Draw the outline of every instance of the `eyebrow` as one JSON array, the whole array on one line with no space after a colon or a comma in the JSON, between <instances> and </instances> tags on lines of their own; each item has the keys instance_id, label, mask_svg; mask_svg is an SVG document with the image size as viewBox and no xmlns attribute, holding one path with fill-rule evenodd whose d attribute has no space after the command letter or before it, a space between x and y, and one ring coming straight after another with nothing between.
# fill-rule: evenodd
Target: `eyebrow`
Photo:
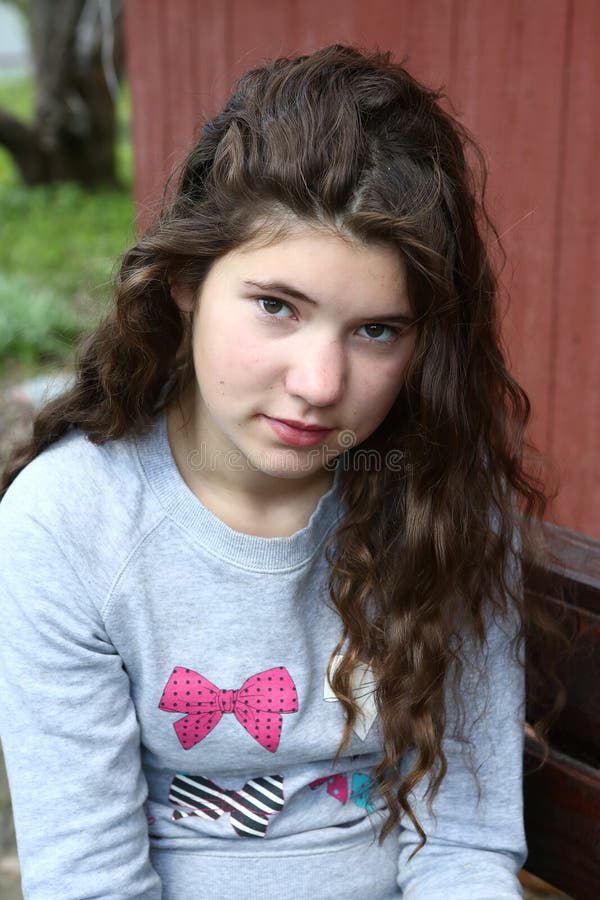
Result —
<instances>
[{"instance_id":1,"label":"eyebrow","mask_svg":"<svg viewBox=\"0 0 600 900\"><path fill-rule=\"evenodd\" d=\"M260 290L261 291L283 294L298 300L304 301L315 306L318 305L317 301L292 286L280 281L269 281L261 282L250 280L245 280L241 283L246 287ZM384 321L390 323L405 324L414 324L418 318L407 314L400 314L394 315L382 314L382 315L372 315L372 321Z\"/></svg>"}]
</instances>

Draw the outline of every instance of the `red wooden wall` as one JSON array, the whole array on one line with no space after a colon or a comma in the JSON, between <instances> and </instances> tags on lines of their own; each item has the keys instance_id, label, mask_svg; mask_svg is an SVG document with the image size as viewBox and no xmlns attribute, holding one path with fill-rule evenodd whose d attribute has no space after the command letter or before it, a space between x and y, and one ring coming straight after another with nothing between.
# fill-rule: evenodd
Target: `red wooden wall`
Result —
<instances>
[{"instance_id":1,"label":"red wooden wall","mask_svg":"<svg viewBox=\"0 0 600 900\"><path fill-rule=\"evenodd\" d=\"M547 518L567 527L600 537L600 305L600 122L597 93L600 76L600 2L592 0L299 0L127 0L125 7L132 97L137 196L141 222L149 221L161 200L163 180L197 136L203 119L215 113L226 98L233 78L261 60L282 54L305 52L335 41L391 50L415 75L433 86L444 85L455 109L485 148L491 172L488 200L509 258L502 277L510 300L503 330L514 372L531 397L534 413L530 436L554 468L561 490Z\"/></svg>"}]
</instances>

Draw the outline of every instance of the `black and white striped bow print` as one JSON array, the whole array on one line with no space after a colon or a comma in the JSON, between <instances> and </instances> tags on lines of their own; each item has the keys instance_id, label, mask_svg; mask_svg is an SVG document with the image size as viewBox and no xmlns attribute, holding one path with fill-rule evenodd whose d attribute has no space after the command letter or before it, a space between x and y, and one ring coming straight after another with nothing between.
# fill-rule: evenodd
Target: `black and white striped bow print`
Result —
<instances>
[{"instance_id":1,"label":"black and white striped bow print","mask_svg":"<svg viewBox=\"0 0 600 900\"><path fill-rule=\"evenodd\" d=\"M236 833L242 837L265 837L268 826L268 817L278 813L284 806L283 777L279 775L266 776L250 780L238 791L221 788L209 779L202 776L177 774L172 781L169 794L170 801L182 808L174 810L171 820L176 821L188 816L195 816L215 820L225 813L230 813L230 822Z\"/></svg>"}]
</instances>

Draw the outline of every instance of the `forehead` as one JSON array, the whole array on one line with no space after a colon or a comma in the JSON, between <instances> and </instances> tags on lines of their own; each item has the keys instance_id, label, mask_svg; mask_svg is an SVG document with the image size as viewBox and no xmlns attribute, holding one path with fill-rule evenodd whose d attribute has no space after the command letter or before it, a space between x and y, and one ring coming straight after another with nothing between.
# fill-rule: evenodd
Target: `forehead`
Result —
<instances>
[{"instance_id":1,"label":"forehead","mask_svg":"<svg viewBox=\"0 0 600 900\"><path fill-rule=\"evenodd\" d=\"M368 243L328 230L302 226L284 235L279 234L271 241L248 242L222 258L222 265L233 278L263 283L267 280L289 286L319 302L352 301L390 305L390 311L401 311L407 300L406 269L400 252L390 244Z\"/></svg>"}]
</instances>

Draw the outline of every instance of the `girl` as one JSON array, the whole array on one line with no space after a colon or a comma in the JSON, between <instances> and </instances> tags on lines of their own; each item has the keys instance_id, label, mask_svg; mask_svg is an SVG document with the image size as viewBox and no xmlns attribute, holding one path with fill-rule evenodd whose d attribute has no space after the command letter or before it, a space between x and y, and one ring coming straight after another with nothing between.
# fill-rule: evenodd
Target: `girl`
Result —
<instances>
[{"instance_id":1,"label":"girl","mask_svg":"<svg viewBox=\"0 0 600 900\"><path fill-rule=\"evenodd\" d=\"M32 440L16 450L4 476L0 521L2 548L2 737L13 801L25 896L31 900L272 898L506 900L521 896L517 874L526 857L522 812L525 608L520 581L523 555L532 543L518 505L531 517L544 511L544 494L521 465L528 399L506 370L499 340L496 283L484 242L485 214L464 154L476 150L463 128L438 106L439 95L419 84L388 56L336 45L303 57L279 60L244 75L222 113L206 125L157 224L123 257L114 311L80 349L76 384L37 415Z\"/></svg>"}]
</instances>

